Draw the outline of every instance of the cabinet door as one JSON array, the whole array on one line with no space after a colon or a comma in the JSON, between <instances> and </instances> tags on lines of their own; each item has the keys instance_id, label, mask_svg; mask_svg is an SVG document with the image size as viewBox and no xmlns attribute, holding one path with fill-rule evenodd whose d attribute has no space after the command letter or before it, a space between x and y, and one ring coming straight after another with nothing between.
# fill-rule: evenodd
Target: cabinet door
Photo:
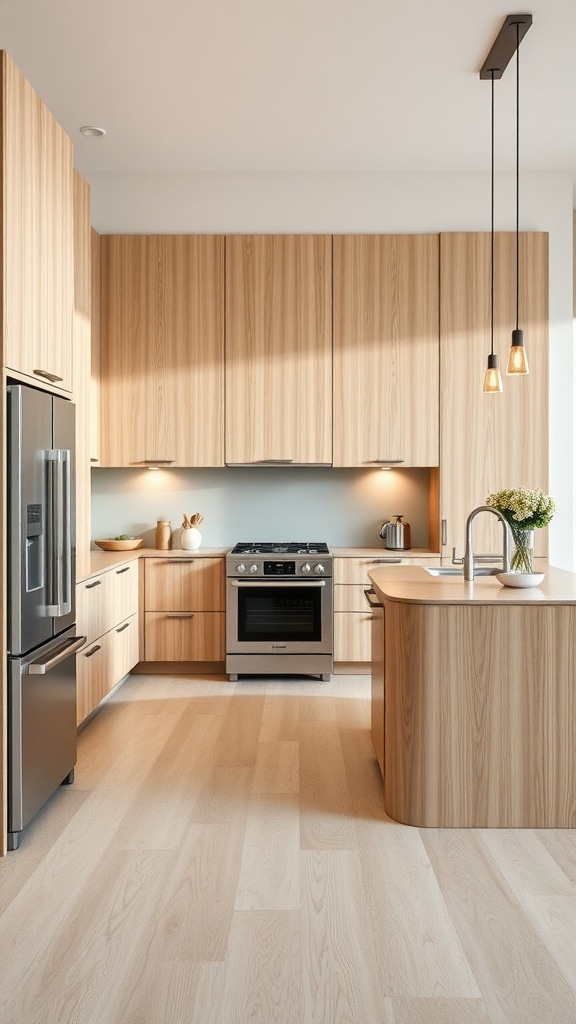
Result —
<instances>
[{"instance_id":1,"label":"cabinet door","mask_svg":"<svg viewBox=\"0 0 576 1024\"><path fill-rule=\"evenodd\" d=\"M121 622L138 612L139 600L139 560L135 559L124 564L117 566L109 571L109 601L110 605L109 618L110 626Z\"/></svg>"},{"instance_id":2,"label":"cabinet door","mask_svg":"<svg viewBox=\"0 0 576 1024\"><path fill-rule=\"evenodd\" d=\"M223 661L225 657L224 637L225 633L225 617L223 612L146 612L145 617L145 661Z\"/></svg>"},{"instance_id":3,"label":"cabinet door","mask_svg":"<svg viewBox=\"0 0 576 1024\"><path fill-rule=\"evenodd\" d=\"M100 460L100 386L101 330L100 326L101 318L101 276L100 263L101 259L100 236L93 228L91 234L91 371L90 394L90 464L99 464Z\"/></svg>"},{"instance_id":4,"label":"cabinet door","mask_svg":"<svg viewBox=\"0 0 576 1024\"><path fill-rule=\"evenodd\" d=\"M228 236L226 240L226 462L233 464L261 463L332 464L331 424L332 415L331 326L331 238L327 236Z\"/></svg>"},{"instance_id":5,"label":"cabinet door","mask_svg":"<svg viewBox=\"0 0 576 1024\"><path fill-rule=\"evenodd\" d=\"M77 724L81 723L97 706L111 688L110 683L113 658L110 634L105 634L83 648L76 656L77 684Z\"/></svg>"},{"instance_id":6,"label":"cabinet door","mask_svg":"<svg viewBox=\"0 0 576 1024\"><path fill-rule=\"evenodd\" d=\"M220 466L223 462L223 238L216 236L101 236L101 397L102 419L101 464L105 466L155 465L194 466Z\"/></svg>"},{"instance_id":7,"label":"cabinet door","mask_svg":"<svg viewBox=\"0 0 576 1024\"><path fill-rule=\"evenodd\" d=\"M90 570L91 506L90 440L91 434L90 382L91 344L91 269L90 189L87 182L75 171L74 180L74 303L73 324L74 358L73 374L76 417L76 571L78 576L85 576Z\"/></svg>"},{"instance_id":8,"label":"cabinet door","mask_svg":"<svg viewBox=\"0 0 576 1024\"><path fill-rule=\"evenodd\" d=\"M139 650L138 619L137 615L132 615L111 630L111 648L112 652L111 663L110 689L118 683L123 677L129 673L139 660Z\"/></svg>"},{"instance_id":9,"label":"cabinet door","mask_svg":"<svg viewBox=\"0 0 576 1024\"><path fill-rule=\"evenodd\" d=\"M145 592L144 603L146 611L171 611L175 612L216 611L224 611L224 560L220 558L193 558L189 559L147 558L145 562Z\"/></svg>"},{"instance_id":10,"label":"cabinet door","mask_svg":"<svg viewBox=\"0 0 576 1024\"><path fill-rule=\"evenodd\" d=\"M520 237L520 315L530 367L529 376L506 376L505 372L515 317L515 234L498 232L495 237L494 348L499 357L504 389L502 393L484 394L482 389L490 343L490 235L486 233L441 234L441 454L440 497L441 519L445 520L443 554L450 557L454 546L460 558L464 554L466 518L472 509L485 503L487 495L503 488L538 487L548 490L548 235L543 233L522 233ZM493 515L482 514L474 520L473 546L476 554L502 551L502 528ZM547 530L535 530L536 555L547 554Z\"/></svg>"},{"instance_id":11,"label":"cabinet door","mask_svg":"<svg viewBox=\"0 0 576 1024\"><path fill-rule=\"evenodd\" d=\"M438 235L380 236L334 236L334 466L368 466L384 461L410 466L437 466L439 459L439 332Z\"/></svg>"},{"instance_id":12,"label":"cabinet door","mask_svg":"<svg viewBox=\"0 0 576 1024\"><path fill-rule=\"evenodd\" d=\"M6 53L2 55L4 93L4 231L5 247L4 280L5 361L8 368L42 383L70 392L72 387L73 233L73 155L71 142Z\"/></svg>"},{"instance_id":13,"label":"cabinet door","mask_svg":"<svg viewBox=\"0 0 576 1024\"><path fill-rule=\"evenodd\" d=\"M109 573L104 573L88 579L76 585L76 613L78 629L80 634L86 635L88 643L105 633L113 624L110 620L110 588L111 578Z\"/></svg>"}]
</instances>

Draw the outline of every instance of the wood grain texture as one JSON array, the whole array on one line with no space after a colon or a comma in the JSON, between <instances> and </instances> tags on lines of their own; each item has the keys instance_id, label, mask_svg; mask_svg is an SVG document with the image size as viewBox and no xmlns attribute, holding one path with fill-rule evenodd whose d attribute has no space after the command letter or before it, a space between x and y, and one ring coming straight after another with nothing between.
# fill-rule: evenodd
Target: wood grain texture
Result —
<instances>
[{"instance_id":1,"label":"wood grain texture","mask_svg":"<svg viewBox=\"0 0 576 1024\"><path fill-rule=\"evenodd\" d=\"M175 466L218 466L223 464L223 306L224 242L221 236L109 236L101 236L102 299L101 326L102 465L129 466L148 460L170 460Z\"/></svg>"},{"instance_id":2,"label":"wood grain texture","mask_svg":"<svg viewBox=\"0 0 576 1024\"><path fill-rule=\"evenodd\" d=\"M424 606L385 601L385 669L386 677L385 740L385 799L387 811L400 822L435 827L508 827L573 828L576 824L576 729L573 637L576 626L576 609L572 606Z\"/></svg>"},{"instance_id":3,"label":"wood grain texture","mask_svg":"<svg viewBox=\"0 0 576 1024\"><path fill-rule=\"evenodd\" d=\"M90 395L91 381L91 239L90 216L90 186L75 170L74 175L74 306L72 327L73 331L73 393L76 415L76 577L85 576L90 570L91 514L91 475L90 466L92 415Z\"/></svg>"},{"instance_id":4,"label":"wood grain texture","mask_svg":"<svg viewBox=\"0 0 576 1024\"><path fill-rule=\"evenodd\" d=\"M439 241L437 235L376 235L336 236L334 240L334 466L367 466L381 459L401 459L406 466L437 466L439 461L438 419L439 415Z\"/></svg>"},{"instance_id":5,"label":"wood grain texture","mask_svg":"<svg viewBox=\"0 0 576 1024\"><path fill-rule=\"evenodd\" d=\"M371 625L372 617L370 611L364 612L334 612L334 662L361 662L366 663L370 661L371 651Z\"/></svg>"},{"instance_id":6,"label":"wood grain texture","mask_svg":"<svg viewBox=\"0 0 576 1024\"><path fill-rule=\"evenodd\" d=\"M90 460L92 464L98 464L100 460L100 387L101 369L100 365L101 351L101 258L100 235L93 228L91 234L91 368L90 391Z\"/></svg>"},{"instance_id":7,"label":"wood grain texture","mask_svg":"<svg viewBox=\"0 0 576 1024\"><path fill-rule=\"evenodd\" d=\"M72 391L72 329L74 274L73 222L73 164L72 143L8 55L2 54L3 94L4 199L3 214L4 243L7 257L3 266L5 364L48 389ZM61 378L55 382L36 374L37 369Z\"/></svg>"},{"instance_id":8,"label":"wood grain texture","mask_svg":"<svg viewBox=\"0 0 576 1024\"><path fill-rule=\"evenodd\" d=\"M460 558L464 553L466 517L473 508L485 503L487 495L502 488L527 487L548 490L548 236L543 233L520 233L520 316L530 367L529 377L508 377L505 373L515 315L515 234L495 233L495 323L494 346L499 359L504 389L503 394L483 394L482 388L490 344L490 234L480 233L456 233L440 235L441 283L441 439L440 518L447 520L447 539L443 554L450 555L454 545ZM474 550L479 553L501 550L501 528L492 515L481 515L474 524ZM536 530L536 555L547 554L547 531Z\"/></svg>"},{"instance_id":9,"label":"wood grain texture","mask_svg":"<svg viewBox=\"0 0 576 1024\"><path fill-rule=\"evenodd\" d=\"M176 662L195 661L206 661L223 662L225 654L225 618L223 612L145 612L144 617L144 656L146 661L172 661Z\"/></svg>"},{"instance_id":10,"label":"wood grain texture","mask_svg":"<svg viewBox=\"0 0 576 1024\"><path fill-rule=\"evenodd\" d=\"M131 677L80 734L75 786L61 788L27 828L20 850L4 859L0 873L0 1005L3 1024L73 1020L88 1024L234 1024L257 1021L284 1024L534 1024L567 1024L576 1018L575 971L571 946L575 830L419 830L392 822L385 813L381 779L370 741L370 680L344 676L325 684L259 679L259 694L219 677ZM300 816L311 814L311 792L277 793L288 746L297 747L309 769L346 779L350 802L331 812L358 842L355 849L300 849ZM256 784L259 767L269 769L270 787L265 793ZM327 812L322 786L315 792L316 815ZM275 768L271 749L278 744L278 761Z\"/></svg>"},{"instance_id":11,"label":"wood grain texture","mask_svg":"<svg viewBox=\"0 0 576 1024\"><path fill-rule=\"evenodd\" d=\"M177 563L166 558L146 558L145 563L144 606L147 611L224 611L225 605L224 589L225 585L224 559L205 557Z\"/></svg>"},{"instance_id":12,"label":"wood grain texture","mask_svg":"<svg viewBox=\"0 0 576 1024\"><path fill-rule=\"evenodd\" d=\"M256 235L226 237L226 462L245 463L269 459L287 459L297 463L332 463L332 344L331 263L332 241L330 236Z\"/></svg>"},{"instance_id":13,"label":"wood grain texture","mask_svg":"<svg viewBox=\"0 0 576 1024\"><path fill-rule=\"evenodd\" d=\"M383 549L381 555L377 555L365 557L334 557L334 581L336 585L343 585L370 586L368 572L376 568L380 565L393 564L399 564L409 566L418 566L439 565L441 556L432 554L424 556L408 556L406 553ZM399 558L400 562L390 562L391 558L395 560Z\"/></svg>"}]
</instances>

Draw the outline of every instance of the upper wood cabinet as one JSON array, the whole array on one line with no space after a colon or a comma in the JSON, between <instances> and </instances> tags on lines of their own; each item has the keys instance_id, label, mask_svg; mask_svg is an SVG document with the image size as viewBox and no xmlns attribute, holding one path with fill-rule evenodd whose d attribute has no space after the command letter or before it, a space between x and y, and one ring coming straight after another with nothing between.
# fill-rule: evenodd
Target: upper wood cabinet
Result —
<instances>
[{"instance_id":1,"label":"upper wood cabinet","mask_svg":"<svg viewBox=\"0 0 576 1024\"><path fill-rule=\"evenodd\" d=\"M226 236L226 462L230 464L271 463L332 464L331 426L332 410L331 236L270 235L266 236Z\"/></svg>"},{"instance_id":2,"label":"upper wood cabinet","mask_svg":"<svg viewBox=\"0 0 576 1024\"><path fill-rule=\"evenodd\" d=\"M101 258L100 235L92 227L91 232L91 361L90 384L90 460L91 464L98 464L100 460L100 419L101 331L100 323L101 311Z\"/></svg>"},{"instance_id":3,"label":"upper wood cabinet","mask_svg":"<svg viewBox=\"0 0 576 1024\"><path fill-rule=\"evenodd\" d=\"M6 53L2 53L4 203L3 207L4 239L3 284L5 363L9 369L50 387L72 392L72 336L74 253L73 238L73 150L71 141Z\"/></svg>"},{"instance_id":4,"label":"upper wood cabinet","mask_svg":"<svg viewBox=\"0 0 576 1024\"><path fill-rule=\"evenodd\" d=\"M440 518L444 521L442 553L450 557L455 546L458 558L464 554L466 517L474 508L485 503L487 495L503 488L540 487L546 492L548 485L548 235L543 233L520 234L520 316L530 368L529 376L507 376L505 372L516 313L515 234L498 232L495 236L494 348L499 357L504 389L502 393L483 393L482 388L490 345L490 233L447 233L440 237L441 269L441 420ZM473 545L474 553L494 553L502 550L502 530L495 517L484 513L474 520ZM536 555L547 554L547 530L535 530Z\"/></svg>"},{"instance_id":5,"label":"upper wood cabinet","mask_svg":"<svg viewBox=\"0 0 576 1024\"><path fill-rule=\"evenodd\" d=\"M101 466L163 465L182 466L214 466L223 465L223 237L216 236L101 236L102 305L101 310Z\"/></svg>"},{"instance_id":6,"label":"upper wood cabinet","mask_svg":"<svg viewBox=\"0 0 576 1024\"><path fill-rule=\"evenodd\" d=\"M439 240L437 235L334 236L334 420L333 465L343 467L368 466L387 461L407 466L437 466L439 459Z\"/></svg>"}]
</instances>

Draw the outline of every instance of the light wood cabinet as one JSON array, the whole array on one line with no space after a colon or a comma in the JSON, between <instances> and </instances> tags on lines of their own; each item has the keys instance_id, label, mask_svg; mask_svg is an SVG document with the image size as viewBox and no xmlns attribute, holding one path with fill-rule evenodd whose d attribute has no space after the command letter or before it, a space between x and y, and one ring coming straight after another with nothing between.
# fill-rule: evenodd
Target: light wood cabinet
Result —
<instances>
[{"instance_id":1,"label":"light wood cabinet","mask_svg":"<svg viewBox=\"0 0 576 1024\"><path fill-rule=\"evenodd\" d=\"M91 358L90 393L90 464L97 465L100 461L100 398L101 320L101 258L100 235L92 228L91 233Z\"/></svg>"},{"instance_id":2,"label":"light wood cabinet","mask_svg":"<svg viewBox=\"0 0 576 1024\"><path fill-rule=\"evenodd\" d=\"M520 315L530 367L529 376L505 376L512 329L515 325L515 234L498 232L495 237L494 348L499 357L504 389L502 393L488 394L481 392L490 344L490 235L486 233L441 234L441 307L440 330L441 356L441 420L440 518L444 520L442 552L449 562L454 546L460 559L464 554L466 517L474 508L485 503L486 496L503 488L523 487L548 489L548 236L542 232L520 234ZM483 513L474 521L474 553L494 553L502 550L502 529L495 517ZM547 553L547 530L536 530L536 555Z\"/></svg>"},{"instance_id":3,"label":"light wood cabinet","mask_svg":"<svg viewBox=\"0 0 576 1024\"><path fill-rule=\"evenodd\" d=\"M334 422L333 465L338 466L368 466L387 461L407 466L437 466L439 461L439 240L437 235L362 235L334 237Z\"/></svg>"},{"instance_id":4,"label":"light wood cabinet","mask_svg":"<svg viewBox=\"0 0 576 1024\"><path fill-rule=\"evenodd\" d=\"M74 390L73 395L76 413L76 576L84 577L90 570L91 508L90 442L91 430L90 378L91 374L91 238L90 215L90 189L88 183L75 171L74 178L74 297L73 330L74 353L73 370Z\"/></svg>"},{"instance_id":5,"label":"light wood cabinet","mask_svg":"<svg viewBox=\"0 0 576 1024\"><path fill-rule=\"evenodd\" d=\"M224 240L218 236L100 236L102 304L101 311L101 466L163 465L182 466L218 466L223 464L223 266Z\"/></svg>"},{"instance_id":6,"label":"light wood cabinet","mask_svg":"<svg viewBox=\"0 0 576 1024\"><path fill-rule=\"evenodd\" d=\"M34 380L36 384L71 392L73 388L72 371L72 327L74 280L73 209L73 150L71 141L6 53L2 53L4 190L3 221L4 240L3 285L5 363L10 370Z\"/></svg>"},{"instance_id":7,"label":"light wood cabinet","mask_svg":"<svg viewBox=\"0 0 576 1024\"><path fill-rule=\"evenodd\" d=\"M343 662L370 663L371 658L374 612L369 608L364 592L371 587L367 572L379 565L440 565L440 555L406 556L394 555L391 551L390 555L355 557L335 557L334 562L334 659L336 663Z\"/></svg>"},{"instance_id":8,"label":"light wood cabinet","mask_svg":"<svg viewBox=\"0 0 576 1024\"><path fill-rule=\"evenodd\" d=\"M227 236L226 241L226 462L230 464L273 463L332 464L331 424L332 412L331 236L270 235L266 236Z\"/></svg>"},{"instance_id":9,"label":"light wood cabinet","mask_svg":"<svg viewBox=\"0 0 576 1024\"><path fill-rule=\"evenodd\" d=\"M135 559L115 566L76 585L77 620L79 632L87 637L86 643L77 656L77 719L78 725L94 710L103 698L132 669L139 659L139 625L138 616L139 594L139 559Z\"/></svg>"},{"instance_id":10,"label":"light wood cabinet","mask_svg":"<svg viewBox=\"0 0 576 1024\"><path fill-rule=\"evenodd\" d=\"M144 609L145 661L201 661L212 662L223 661L225 656L225 632L224 559L196 556L189 558L145 558Z\"/></svg>"}]
</instances>

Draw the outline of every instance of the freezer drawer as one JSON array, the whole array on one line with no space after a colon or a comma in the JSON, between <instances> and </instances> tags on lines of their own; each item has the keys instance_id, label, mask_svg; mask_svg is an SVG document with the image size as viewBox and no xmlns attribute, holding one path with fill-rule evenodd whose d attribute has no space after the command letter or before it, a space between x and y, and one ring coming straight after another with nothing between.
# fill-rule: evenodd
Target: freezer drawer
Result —
<instances>
[{"instance_id":1,"label":"freezer drawer","mask_svg":"<svg viewBox=\"0 0 576 1024\"><path fill-rule=\"evenodd\" d=\"M55 640L23 658L10 658L8 664L8 848L15 849L19 843L19 834L58 787L72 773L76 760L76 652L86 639L77 636L73 627Z\"/></svg>"}]
</instances>

